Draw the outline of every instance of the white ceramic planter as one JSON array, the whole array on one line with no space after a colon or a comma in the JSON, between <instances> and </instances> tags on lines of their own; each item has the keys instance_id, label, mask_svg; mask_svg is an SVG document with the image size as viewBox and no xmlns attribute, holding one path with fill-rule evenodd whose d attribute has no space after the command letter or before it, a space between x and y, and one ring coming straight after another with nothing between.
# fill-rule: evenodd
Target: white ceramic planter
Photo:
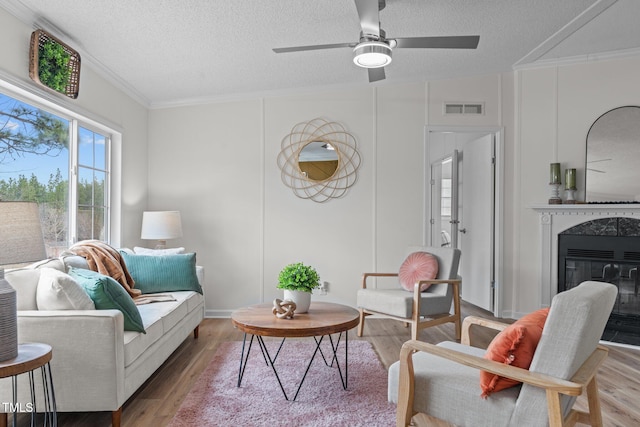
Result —
<instances>
[{"instance_id":1,"label":"white ceramic planter","mask_svg":"<svg viewBox=\"0 0 640 427\"><path fill-rule=\"evenodd\" d=\"M295 314L307 313L310 305L311 299L311 292L298 291L292 290L284 290L284 299L292 301L296 304Z\"/></svg>"}]
</instances>

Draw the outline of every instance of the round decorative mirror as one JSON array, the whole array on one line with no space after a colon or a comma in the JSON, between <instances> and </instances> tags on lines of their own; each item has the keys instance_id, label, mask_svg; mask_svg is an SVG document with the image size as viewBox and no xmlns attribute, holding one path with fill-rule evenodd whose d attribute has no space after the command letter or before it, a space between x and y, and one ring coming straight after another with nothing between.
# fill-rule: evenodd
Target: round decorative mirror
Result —
<instances>
[{"instance_id":1,"label":"round decorative mirror","mask_svg":"<svg viewBox=\"0 0 640 427\"><path fill-rule=\"evenodd\" d=\"M332 177L338 169L339 159L337 150L329 142L321 141L314 141L303 146L298 156L298 166L302 174L309 179L313 181L320 182L328 179Z\"/></svg>"},{"instance_id":2,"label":"round decorative mirror","mask_svg":"<svg viewBox=\"0 0 640 427\"><path fill-rule=\"evenodd\" d=\"M293 190L294 194L298 197L321 203L334 198L339 198L345 195L347 191L357 180L357 171L361 161L355 138L345 130L341 124L317 118L310 121L296 124L291 131L281 142L281 150L276 161L281 171L281 178L284 184Z\"/></svg>"},{"instance_id":3,"label":"round decorative mirror","mask_svg":"<svg viewBox=\"0 0 640 427\"><path fill-rule=\"evenodd\" d=\"M587 135L587 145L585 183L586 202L605 202L609 201L624 202L633 202L640 201L640 176L639 172L640 158L640 106L625 106L610 110L599 117L592 125Z\"/></svg>"}]
</instances>

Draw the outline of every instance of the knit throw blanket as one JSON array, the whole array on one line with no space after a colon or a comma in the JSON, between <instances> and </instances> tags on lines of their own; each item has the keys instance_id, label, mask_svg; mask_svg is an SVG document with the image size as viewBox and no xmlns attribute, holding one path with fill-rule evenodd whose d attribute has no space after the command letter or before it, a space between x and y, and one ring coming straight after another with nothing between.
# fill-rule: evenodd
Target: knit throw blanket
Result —
<instances>
[{"instance_id":1,"label":"knit throw blanket","mask_svg":"<svg viewBox=\"0 0 640 427\"><path fill-rule=\"evenodd\" d=\"M133 297L140 295L141 291L134 288L135 283L128 270L121 255L116 249L101 241L97 240L85 240L72 245L68 250L86 259L90 269L111 277L122 285L127 292Z\"/></svg>"}]
</instances>

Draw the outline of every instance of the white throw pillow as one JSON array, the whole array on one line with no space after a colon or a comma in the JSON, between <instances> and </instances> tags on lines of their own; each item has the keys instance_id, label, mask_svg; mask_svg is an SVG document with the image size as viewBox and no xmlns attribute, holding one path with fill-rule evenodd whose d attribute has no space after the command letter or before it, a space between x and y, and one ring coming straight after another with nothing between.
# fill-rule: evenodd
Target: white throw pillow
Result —
<instances>
[{"instance_id":1,"label":"white throw pillow","mask_svg":"<svg viewBox=\"0 0 640 427\"><path fill-rule=\"evenodd\" d=\"M84 289L69 275L52 268L43 268L40 276L36 295L37 305L39 310L91 310L95 309L94 303Z\"/></svg>"},{"instance_id":2,"label":"white throw pillow","mask_svg":"<svg viewBox=\"0 0 640 427\"><path fill-rule=\"evenodd\" d=\"M184 247L175 248L157 249L152 249L140 247L134 247L134 253L140 255L149 255L156 256L169 255L182 254L186 251Z\"/></svg>"}]
</instances>

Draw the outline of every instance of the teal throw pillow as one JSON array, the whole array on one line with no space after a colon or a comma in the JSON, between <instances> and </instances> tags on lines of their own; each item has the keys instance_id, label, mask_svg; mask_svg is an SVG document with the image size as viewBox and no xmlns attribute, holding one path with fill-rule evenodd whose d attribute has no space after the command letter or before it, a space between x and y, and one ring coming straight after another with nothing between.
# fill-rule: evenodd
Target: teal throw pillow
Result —
<instances>
[{"instance_id":1,"label":"teal throw pillow","mask_svg":"<svg viewBox=\"0 0 640 427\"><path fill-rule=\"evenodd\" d=\"M96 309L116 309L122 312L124 316L124 330L146 333L143 324L139 311L133 300L121 284L114 279L110 277L91 270L70 267L69 274L72 277L82 286L94 303Z\"/></svg>"},{"instance_id":2,"label":"teal throw pillow","mask_svg":"<svg viewBox=\"0 0 640 427\"><path fill-rule=\"evenodd\" d=\"M128 270L135 283L135 288L140 290L144 294L177 291L193 291L202 294L203 292L198 280L196 273L196 254L192 253L154 256L155 255L137 255L121 251L121 254Z\"/></svg>"}]
</instances>

